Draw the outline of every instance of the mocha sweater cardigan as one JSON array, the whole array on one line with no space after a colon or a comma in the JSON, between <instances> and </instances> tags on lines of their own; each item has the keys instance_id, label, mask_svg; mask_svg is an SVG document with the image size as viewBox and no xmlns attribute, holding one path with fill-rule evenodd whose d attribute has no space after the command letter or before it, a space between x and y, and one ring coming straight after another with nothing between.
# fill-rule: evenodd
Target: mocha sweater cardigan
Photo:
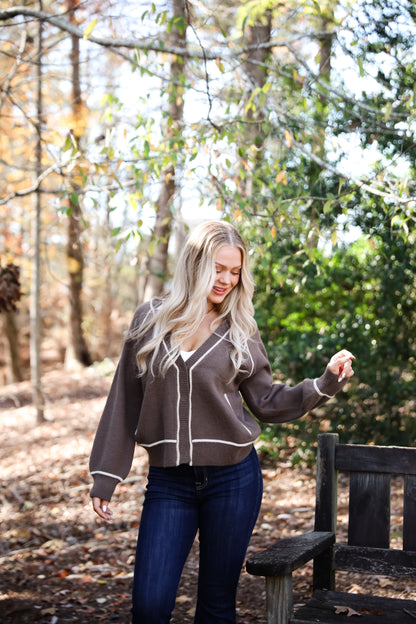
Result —
<instances>
[{"instance_id":1,"label":"mocha sweater cardigan","mask_svg":"<svg viewBox=\"0 0 416 624\"><path fill-rule=\"evenodd\" d=\"M172 467L182 464L197 465L231 465L242 461L249 453L260 432L260 427L253 415L262 422L275 423L296 419L331 398L343 385L328 368L318 380L306 379L294 387L274 382L266 352L258 332L249 341L249 354L242 369L236 376L230 357L232 346L228 338L230 324L225 319L210 337L185 361L180 355L164 376L153 376L150 371L139 378L135 356L138 344L128 339L125 343L97 431L90 459L90 470L95 482L90 495L110 500L116 485L126 478L130 470L136 443L147 449L151 466ZM138 306L131 327L136 329L154 309L152 302ZM168 336L162 346L168 349ZM243 400L251 413L243 406Z\"/></svg>"}]
</instances>

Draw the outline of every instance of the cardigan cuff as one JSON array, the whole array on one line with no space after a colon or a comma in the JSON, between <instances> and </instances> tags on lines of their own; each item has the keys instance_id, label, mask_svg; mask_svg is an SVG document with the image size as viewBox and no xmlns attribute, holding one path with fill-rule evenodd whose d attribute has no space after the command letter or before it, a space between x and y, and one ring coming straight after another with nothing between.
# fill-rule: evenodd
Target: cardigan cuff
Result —
<instances>
[{"instance_id":1,"label":"cardigan cuff","mask_svg":"<svg viewBox=\"0 0 416 624\"><path fill-rule=\"evenodd\" d=\"M320 390L317 384L317 379L314 379L313 382L314 388L315 390L318 394L319 395L323 397L330 398L328 399L334 398L335 395L330 395L325 393Z\"/></svg>"},{"instance_id":2,"label":"cardigan cuff","mask_svg":"<svg viewBox=\"0 0 416 624\"><path fill-rule=\"evenodd\" d=\"M327 368L322 376L318 378L313 380L314 388L318 395L329 399L334 397L340 389L344 387L348 380L349 379L344 379L340 382L338 382L338 376L332 372L329 368Z\"/></svg>"},{"instance_id":3,"label":"cardigan cuff","mask_svg":"<svg viewBox=\"0 0 416 624\"><path fill-rule=\"evenodd\" d=\"M119 478L106 475L100 473L92 474L94 481L93 487L90 492L90 497L97 497L103 500L110 501L116 487L120 480Z\"/></svg>"}]
</instances>

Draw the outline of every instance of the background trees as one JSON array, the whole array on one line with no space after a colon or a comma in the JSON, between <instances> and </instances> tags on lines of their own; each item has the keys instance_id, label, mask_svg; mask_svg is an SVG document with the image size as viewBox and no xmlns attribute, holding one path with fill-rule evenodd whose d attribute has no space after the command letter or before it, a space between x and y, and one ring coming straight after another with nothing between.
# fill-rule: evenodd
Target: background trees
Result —
<instances>
[{"instance_id":1,"label":"background trees","mask_svg":"<svg viewBox=\"0 0 416 624\"><path fill-rule=\"evenodd\" d=\"M0 201L0 228L5 244L1 264L13 260L22 267L23 291L29 295L29 256L33 247L34 191L42 201L41 232L41 311L44 352L53 348L55 361L69 346L82 366L118 352L118 337L137 301L156 293L166 284L186 227L203 218L221 217L233 220L251 241L253 267L258 285L255 302L257 318L278 374L294 382L302 376L317 374L331 350L344 344L357 354L360 373L345 401L336 401L332 427L357 440L394 440L410 443L413 432L414 339L411 331L414 319L414 130L415 12L411 0L288 2L226 0L222 3L177 1L84 3L69 1L10 7L0 3L1 42L0 163L3 185ZM42 167L36 171L32 157L36 136L36 72L42 67ZM36 33L40 23L44 32L41 52L36 53ZM294 433L289 428L264 432L273 438ZM24 333L26 297L21 306L20 329ZM295 427L313 430L314 422L303 421ZM69 274L65 269L65 253L69 259Z\"/></svg>"}]
</instances>

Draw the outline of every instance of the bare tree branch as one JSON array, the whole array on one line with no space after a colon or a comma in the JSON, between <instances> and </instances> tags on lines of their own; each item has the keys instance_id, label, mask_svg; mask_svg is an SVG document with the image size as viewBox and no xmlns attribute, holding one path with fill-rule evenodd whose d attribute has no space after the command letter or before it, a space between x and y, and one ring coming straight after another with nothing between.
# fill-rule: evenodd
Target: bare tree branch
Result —
<instances>
[{"instance_id":1,"label":"bare tree branch","mask_svg":"<svg viewBox=\"0 0 416 624\"><path fill-rule=\"evenodd\" d=\"M373 185L368 184L367 182L350 174L345 173L341 171L327 162L324 161L301 143L297 141L292 136L291 143L297 149L324 169L332 173L341 179L345 179L350 181L369 193L400 204L406 205L416 201L416 196L414 196L403 198L396 194L389 193L381 190Z\"/></svg>"},{"instance_id":2,"label":"bare tree branch","mask_svg":"<svg viewBox=\"0 0 416 624\"><path fill-rule=\"evenodd\" d=\"M298 54L293 46L289 42L287 46L290 51L298 62L304 67L308 74L321 89L321 93L332 93L342 100L371 114L380 114L381 112L378 108L372 107L364 103L360 102L344 93L337 90L321 80L317 74L313 72L304 59ZM408 118L408 115L391 112L390 114L390 118L403 120Z\"/></svg>"},{"instance_id":3,"label":"bare tree branch","mask_svg":"<svg viewBox=\"0 0 416 624\"><path fill-rule=\"evenodd\" d=\"M290 41L271 41L243 47L230 53L228 49L225 55L223 49L201 49L200 45L183 48L178 46L166 45L161 41L152 42L147 38L142 40L134 39L122 39L111 37L101 37L93 34L88 35L88 41L115 50L119 48L135 49L167 53L200 59L213 60L220 58L230 58L243 55L261 48L268 49L275 47L287 47L297 39L308 37L316 37L318 33L314 32L312 36L305 32ZM54 15L50 13L23 6L18 6L0 11L0 21L6 21L19 16L32 18L47 22L63 31L80 38L84 38L84 30L72 23L61 15ZM128 61L133 62L131 58L124 56Z\"/></svg>"},{"instance_id":4,"label":"bare tree branch","mask_svg":"<svg viewBox=\"0 0 416 624\"><path fill-rule=\"evenodd\" d=\"M19 66L21 62L21 58L26 45L27 37L27 33L24 29L21 34L21 39L18 51L18 54L15 61L14 66L9 73L5 82L5 84L1 90L0 111L9 92L10 85L18 70Z\"/></svg>"},{"instance_id":5,"label":"bare tree branch","mask_svg":"<svg viewBox=\"0 0 416 624\"><path fill-rule=\"evenodd\" d=\"M42 172L34 182L32 185L24 189L19 190L11 192L6 196L0 199L0 205L6 204L10 201L16 197L22 197L26 196L35 192L39 189L41 182L46 178L52 173L60 172L61 168L68 164L68 159L64 159L56 162Z\"/></svg>"},{"instance_id":6,"label":"bare tree branch","mask_svg":"<svg viewBox=\"0 0 416 624\"><path fill-rule=\"evenodd\" d=\"M320 34L315 32L313 34L303 33L291 38L291 41L274 40L247 46L231 51L227 49L205 49L199 40L197 45L184 48L172 45L166 45L161 41L155 41L96 36L92 32L87 39L91 42L107 48L118 54L131 63L136 61L120 48L132 50L143 50L175 54L184 57L190 57L203 60L205 70L207 61L220 58L232 61L260 47L270 49L277 47L285 47L305 69L309 77L313 82L317 90L329 94L343 102L350 104L367 114L377 117L381 115L381 110L358 101L344 93L321 81L301 56L297 52L293 44L296 39L307 37L316 37ZM341 179L347 179L369 193L385 198L401 205L407 205L415 201L415 197L404 197L385 191L359 178L344 173L309 150L304 144L292 139L293 146L324 169L329 171ZM64 14L56 15L24 6L17 6L0 11L0 22L19 17L32 18L47 22L64 32L80 38L84 38L84 30L64 17ZM43 172L39 179L28 189L17 191L0 200L0 205L4 204L14 197L27 195L37 190L41 181L51 173L59 169L65 162L53 165ZM209 105L208 122L216 127L210 117L212 105L207 72L205 71L206 93ZM403 119L403 115L391 111L390 118L395 119ZM256 60L248 56L243 62L257 64ZM269 70L280 71L275 67L269 66Z\"/></svg>"},{"instance_id":7,"label":"bare tree branch","mask_svg":"<svg viewBox=\"0 0 416 624\"><path fill-rule=\"evenodd\" d=\"M90 42L107 47L129 62L134 63L134 59L122 52L119 48L133 49L167 53L200 59L204 61L213 60L220 58L231 60L260 48L271 49L275 47L287 48L296 59L305 69L310 77L320 88L324 93L331 93L343 101L368 113L375 115L380 114L380 110L359 101L323 82L319 78L311 69L306 62L296 51L293 45L294 41L279 41L273 40L243 47L232 52L222 49L205 49L199 41L197 46L189 46L185 48L169 45L165 46L163 42L151 42L148 38L143 40L133 39L119 39L111 37L99 37L92 34L87 38ZM0 11L0 22L19 16L31 17L45 21L70 34L80 38L84 38L84 30L61 16L55 15L28 7L20 6ZM407 119L406 115L393 112L389 113L391 119ZM320 35L314 31L313 35L303 34L298 37L316 37ZM249 57L244 61L256 65L256 60ZM275 71L277 67L267 67Z\"/></svg>"}]
</instances>

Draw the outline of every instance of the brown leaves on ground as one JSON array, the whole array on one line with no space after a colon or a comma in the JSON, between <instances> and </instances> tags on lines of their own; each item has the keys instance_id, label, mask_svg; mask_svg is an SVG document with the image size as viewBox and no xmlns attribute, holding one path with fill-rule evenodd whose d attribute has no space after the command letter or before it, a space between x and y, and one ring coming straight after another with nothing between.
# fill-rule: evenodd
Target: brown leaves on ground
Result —
<instances>
[{"instance_id":1,"label":"brown leaves on ground","mask_svg":"<svg viewBox=\"0 0 416 624\"><path fill-rule=\"evenodd\" d=\"M336 606L334 607L336 615L337 614L346 614L348 618L349 617L354 616L361 616L361 614L350 607L346 606Z\"/></svg>"},{"instance_id":2,"label":"brown leaves on ground","mask_svg":"<svg viewBox=\"0 0 416 624\"><path fill-rule=\"evenodd\" d=\"M112 502L114 521L106 524L94 516L89 500L90 478L88 472L88 459L94 434L112 378L101 375L92 368L81 372L69 374L62 371L49 372L43 380L49 422L35 426L36 412L31 404L31 388L28 381L0 388L0 465L1 469L0 516L2 531L0 539L0 620L2 624L39 622L45 624L108 622L129 623L130 597L136 539L147 473L146 453L138 448L133 468L126 482L119 487ZM262 509L249 546L249 554L265 547L278 538L313 529L314 471L295 469L283 461L273 462L263 460L264 494ZM266 624L264 579L250 576L243 571L238 596L238 615L240 624ZM191 624L194 610L198 570L197 541L187 562L180 587L173 622L177 624ZM349 573L344 586L353 590L395 595L394 585L375 578L372 586ZM295 603L304 601L310 594L311 569L309 565L294 574ZM415 588L410 581L402 589L408 598L416 598Z\"/></svg>"}]
</instances>

